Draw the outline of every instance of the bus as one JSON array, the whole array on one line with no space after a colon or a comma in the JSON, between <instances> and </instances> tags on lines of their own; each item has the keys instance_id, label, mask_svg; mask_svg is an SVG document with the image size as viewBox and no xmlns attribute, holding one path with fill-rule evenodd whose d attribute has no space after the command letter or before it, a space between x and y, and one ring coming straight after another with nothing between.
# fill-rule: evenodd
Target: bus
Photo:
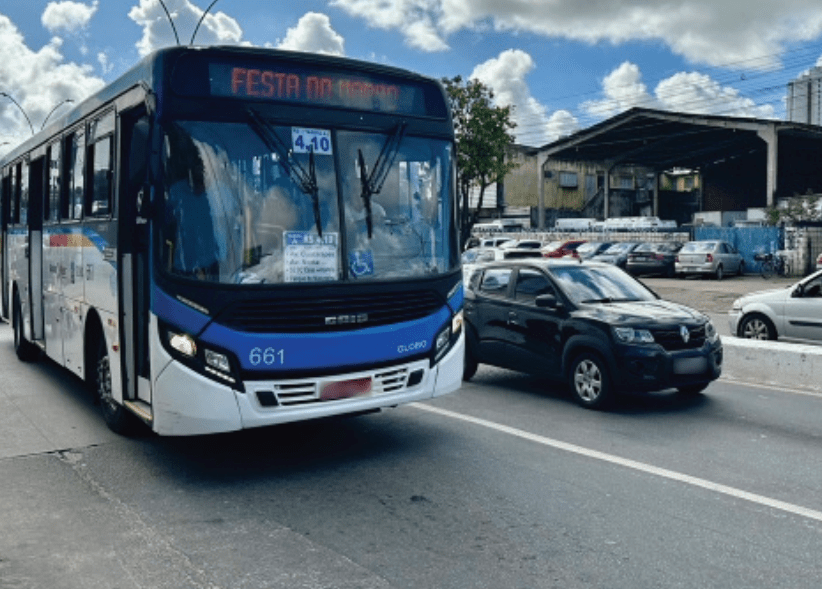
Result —
<instances>
[{"instance_id":1,"label":"bus","mask_svg":"<svg viewBox=\"0 0 822 589\"><path fill-rule=\"evenodd\" d=\"M461 384L464 358L463 291L458 240L454 133L447 96L438 81L395 68L343 58L246 47L171 47L154 53L2 158L0 172L2 317L12 325L16 355L24 362L46 357L87 382L99 401L106 424L117 433L128 433L143 422L159 435L198 435L379 410L454 392Z\"/></svg>"}]
</instances>

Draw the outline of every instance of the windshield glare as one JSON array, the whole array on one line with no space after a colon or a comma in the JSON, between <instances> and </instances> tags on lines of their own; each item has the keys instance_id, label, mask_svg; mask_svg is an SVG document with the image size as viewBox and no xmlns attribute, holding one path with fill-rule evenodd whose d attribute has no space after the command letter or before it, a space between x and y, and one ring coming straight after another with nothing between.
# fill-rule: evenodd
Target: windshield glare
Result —
<instances>
[{"instance_id":1,"label":"windshield glare","mask_svg":"<svg viewBox=\"0 0 822 589\"><path fill-rule=\"evenodd\" d=\"M454 268L456 260L449 242L451 151L449 142L406 136L385 159L383 182L370 197L372 230L369 236L358 154L362 152L366 174L369 178L389 135L268 125L259 135L246 123L179 122L168 127L165 146L165 180L164 213L161 220L162 268L177 276L230 284L260 284L406 278L434 275Z\"/></svg>"},{"instance_id":2,"label":"windshield glare","mask_svg":"<svg viewBox=\"0 0 822 589\"><path fill-rule=\"evenodd\" d=\"M603 301L650 301L656 298L647 288L620 269L612 266L600 267L581 266L565 266L554 268L551 272L567 297L576 304L584 302Z\"/></svg>"}]
</instances>

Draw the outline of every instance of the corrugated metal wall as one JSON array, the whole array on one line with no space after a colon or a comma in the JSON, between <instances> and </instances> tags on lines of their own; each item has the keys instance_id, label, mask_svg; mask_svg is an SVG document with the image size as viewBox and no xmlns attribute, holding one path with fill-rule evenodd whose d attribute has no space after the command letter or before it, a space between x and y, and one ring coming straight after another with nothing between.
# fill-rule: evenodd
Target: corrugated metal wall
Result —
<instances>
[{"instance_id":1,"label":"corrugated metal wall","mask_svg":"<svg viewBox=\"0 0 822 589\"><path fill-rule=\"evenodd\" d=\"M734 246L744 257L747 271L757 271L760 265L754 259L755 253L766 252L773 253L784 248L784 230L779 227L698 227L694 228L694 240L723 240Z\"/></svg>"}]
</instances>

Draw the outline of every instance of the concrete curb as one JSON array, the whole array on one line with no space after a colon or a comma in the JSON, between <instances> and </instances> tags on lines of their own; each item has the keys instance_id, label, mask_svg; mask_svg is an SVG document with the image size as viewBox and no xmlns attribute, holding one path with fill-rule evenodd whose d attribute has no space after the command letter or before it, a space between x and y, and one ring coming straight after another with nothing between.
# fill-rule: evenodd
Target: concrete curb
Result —
<instances>
[{"instance_id":1,"label":"concrete curb","mask_svg":"<svg viewBox=\"0 0 822 589\"><path fill-rule=\"evenodd\" d=\"M822 392L822 347L802 344L751 340L727 336L722 336L724 355L722 377L741 382L817 392Z\"/></svg>"}]
</instances>

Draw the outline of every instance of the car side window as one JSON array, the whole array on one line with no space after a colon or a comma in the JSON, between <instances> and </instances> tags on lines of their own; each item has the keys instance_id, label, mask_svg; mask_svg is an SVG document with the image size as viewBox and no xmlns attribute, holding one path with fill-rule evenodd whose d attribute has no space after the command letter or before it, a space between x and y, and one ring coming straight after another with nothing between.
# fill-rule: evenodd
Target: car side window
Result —
<instances>
[{"instance_id":1,"label":"car side window","mask_svg":"<svg viewBox=\"0 0 822 589\"><path fill-rule=\"evenodd\" d=\"M556 295L554 288L546 276L537 270L529 269L520 269L517 278L515 288L515 300L522 303L533 304L537 296L545 294L552 294Z\"/></svg>"},{"instance_id":2,"label":"car side window","mask_svg":"<svg viewBox=\"0 0 822 589\"><path fill-rule=\"evenodd\" d=\"M498 268L492 268L485 271L483 275L479 290L481 294L492 296L501 297L506 296L508 287L512 273L512 269Z\"/></svg>"},{"instance_id":3,"label":"car side window","mask_svg":"<svg viewBox=\"0 0 822 589\"><path fill-rule=\"evenodd\" d=\"M819 277L807 283L805 287L803 292L803 296L809 298L818 298L822 297L822 277Z\"/></svg>"}]
</instances>

